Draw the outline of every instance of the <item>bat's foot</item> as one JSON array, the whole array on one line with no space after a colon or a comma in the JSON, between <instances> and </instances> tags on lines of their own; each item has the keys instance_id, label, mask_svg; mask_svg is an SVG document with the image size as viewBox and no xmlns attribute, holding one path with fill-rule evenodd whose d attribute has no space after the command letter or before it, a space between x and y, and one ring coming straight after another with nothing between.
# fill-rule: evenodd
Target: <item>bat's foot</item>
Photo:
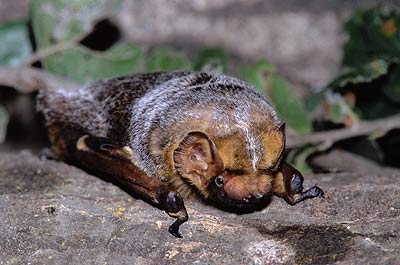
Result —
<instances>
[{"instance_id":1,"label":"bat's foot","mask_svg":"<svg viewBox=\"0 0 400 265\"><path fill-rule=\"evenodd\" d=\"M303 192L303 177L299 174L293 174L292 177L290 184L291 193L292 193L286 200L289 204L294 205L298 203L307 199L315 198L316 197L320 197L324 198L324 192L322 189L315 185L307 190Z\"/></svg>"}]
</instances>

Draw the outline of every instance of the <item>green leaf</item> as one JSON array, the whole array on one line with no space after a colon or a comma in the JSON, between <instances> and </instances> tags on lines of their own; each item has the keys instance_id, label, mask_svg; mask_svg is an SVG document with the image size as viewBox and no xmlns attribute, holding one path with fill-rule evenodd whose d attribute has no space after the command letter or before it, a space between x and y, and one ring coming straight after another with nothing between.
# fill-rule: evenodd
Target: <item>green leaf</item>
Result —
<instances>
[{"instance_id":1,"label":"green leaf","mask_svg":"<svg viewBox=\"0 0 400 265\"><path fill-rule=\"evenodd\" d=\"M273 76L267 79L268 93L275 108L279 116L285 120L288 126L300 134L309 134L312 130L312 126L311 121L309 115L302 104L299 98L295 95L293 90L290 85L286 80L279 76Z\"/></svg>"},{"instance_id":2,"label":"green leaf","mask_svg":"<svg viewBox=\"0 0 400 265\"><path fill-rule=\"evenodd\" d=\"M275 66L266 60L261 60L259 61L253 65L244 65L240 66L239 70L239 74L240 78L250 83L256 87L258 91L259 91L264 94L266 93L265 88L266 90L266 78L271 75L273 75L277 72Z\"/></svg>"},{"instance_id":3,"label":"green leaf","mask_svg":"<svg viewBox=\"0 0 400 265\"><path fill-rule=\"evenodd\" d=\"M290 151L287 157L286 161L292 165L298 170L304 174L308 173L312 173L312 168L308 165L307 160L307 159L318 150L315 146L308 146L303 148L292 150Z\"/></svg>"},{"instance_id":4,"label":"green leaf","mask_svg":"<svg viewBox=\"0 0 400 265\"><path fill-rule=\"evenodd\" d=\"M263 94L269 96L272 104L280 117L286 121L287 125L300 134L306 134L311 132L312 127L310 118L301 101L295 94L289 83L276 73L277 71L274 65L265 60L261 60L253 65L244 65L240 67L239 74L242 79L252 84Z\"/></svg>"},{"instance_id":5,"label":"green leaf","mask_svg":"<svg viewBox=\"0 0 400 265\"><path fill-rule=\"evenodd\" d=\"M150 72L159 71L165 71L184 70L188 70L192 69L191 63L185 53L176 51L171 49L163 48L156 48L148 55L147 60L146 71Z\"/></svg>"},{"instance_id":6,"label":"green leaf","mask_svg":"<svg viewBox=\"0 0 400 265\"><path fill-rule=\"evenodd\" d=\"M352 122L356 122L360 119L358 117L352 109L346 102L340 94L336 93L327 92L325 95L326 103L328 104L329 108L329 118L332 122L337 123L344 123L346 118L350 118Z\"/></svg>"},{"instance_id":7,"label":"green leaf","mask_svg":"<svg viewBox=\"0 0 400 265\"><path fill-rule=\"evenodd\" d=\"M51 72L67 77L76 81L88 81L99 78L126 74L135 71L143 70L152 71L170 71L180 69L192 69L190 62L185 54L168 49L156 49L146 56L146 62L144 62L143 49L131 44L121 43L117 43L114 47L104 52L97 52L78 45L62 51L48 57L43 61L43 65ZM105 17L121 6L122 0L37 0L33 2L32 13L32 19L34 32L39 48L44 49L53 45L68 44L91 31L94 24L99 20Z\"/></svg>"},{"instance_id":8,"label":"green leaf","mask_svg":"<svg viewBox=\"0 0 400 265\"><path fill-rule=\"evenodd\" d=\"M347 105L343 99L330 101L328 100L330 119L335 122L339 122L350 115L364 119L373 119L385 117L398 113L400 109L400 72L399 68L400 60L400 11L395 9L391 10L380 7L376 7L357 12L349 19L344 28L348 35L348 39L344 47L343 67L341 73L333 82L328 85L328 88L346 95L346 98L351 99L354 111Z\"/></svg>"},{"instance_id":9,"label":"green leaf","mask_svg":"<svg viewBox=\"0 0 400 265\"><path fill-rule=\"evenodd\" d=\"M331 105L330 103L330 120L334 122L335 123L339 123L343 122L343 121L345 117L345 112L343 109L341 104L336 103L332 103Z\"/></svg>"},{"instance_id":10,"label":"green leaf","mask_svg":"<svg viewBox=\"0 0 400 265\"><path fill-rule=\"evenodd\" d=\"M9 119L9 116L6 110L3 106L0 105L0 143L1 143L5 140L7 128L8 123Z\"/></svg>"},{"instance_id":11,"label":"green leaf","mask_svg":"<svg viewBox=\"0 0 400 265\"><path fill-rule=\"evenodd\" d=\"M64 42L75 38L79 36L83 33L91 32L93 26L99 20L110 15L120 7L121 0L36 0L32 2L32 21L35 39L39 48L44 48L59 42Z\"/></svg>"},{"instance_id":12,"label":"green leaf","mask_svg":"<svg viewBox=\"0 0 400 265\"><path fill-rule=\"evenodd\" d=\"M213 71L223 73L227 71L227 55L224 49L220 48L204 48L198 50L195 58L194 65L194 70L199 71Z\"/></svg>"},{"instance_id":13,"label":"green leaf","mask_svg":"<svg viewBox=\"0 0 400 265\"><path fill-rule=\"evenodd\" d=\"M318 92L312 93L303 98L304 106L307 111L311 113L312 112L322 105L322 104L324 101L325 91L320 91Z\"/></svg>"},{"instance_id":14,"label":"green leaf","mask_svg":"<svg viewBox=\"0 0 400 265\"><path fill-rule=\"evenodd\" d=\"M89 33L96 22L108 15L117 8L121 0L38 0L33 1L32 12L32 20L34 33L39 49L44 49L62 43L69 43L77 38ZM44 59L43 63L46 69L51 72L79 82L85 82L100 78L112 77L127 74L139 69L141 61L143 57L143 49L135 45L126 43L117 43L105 52L94 51L77 44L67 49L61 51Z\"/></svg>"},{"instance_id":15,"label":"green leaf","mask_svg":"<svg viewBox=\"0 0 400 265\"><path fill-rule=\"evenodd\" d=\"M87 82L101 78L113 77L128 74L138 70L144 53L143 49L135 45L127 43L117 43L106 51L102 52L95 51L79 46L65 51L59 54L48 61L47 68L52 72L78 82Z\"/></svg>"},{"instance_id":16,"label":"green leaf","mask_svg":"<svg viewBox=\"0 0 400 265\"><path fill-rule=\"evenodd\" d=\"M382 59L377 59L373 61L357 67L346 68L341 75L340 75L328 86L332 88L344 88L349 85L353 85L363 83L368 83L373 81L388 73L389 65L390 63Z\"/></svg>"},{"instance_id":17,"label":"green leaf","mask_svg":"<svg viewBox=\"0 0 400 265\"><path fill-rule=\"evenodd\" d=\"M396 66L390 73L387 83L384 85L383 90L384 93L389 100L395 103L400 103L400 65L396 65Z\"/></svg>"},{"instance_id":18,"label":"green leaf","mask_svg":"<svg viewBox=\"0 0 400 265\"><path fill-rule=\"evenodd\" d=\"M0 38L1 42L0 49L0 65L15 67L22 63L28 59L32 52L31 44L29 38L28 30L27 26L25 22L16 22L12 23L8 23L0 26Z\"/></svg>"},{"instance_id":19,"label":"green leaf","mask_svg":"<svg viewBox=\"0 0 400 265\"><path fill-rule=\"evenodd\" d=\"M389 11L381 7L376 7L369 9L360 11L354 14L346 23L344 28L349 37L344 47L344 52L343 65L348 66L355 67L363 65L375 59L384 59L390 62L399 60L400 56L400 14L398 10L394 9Z\"/></svg>"}]
</instances>

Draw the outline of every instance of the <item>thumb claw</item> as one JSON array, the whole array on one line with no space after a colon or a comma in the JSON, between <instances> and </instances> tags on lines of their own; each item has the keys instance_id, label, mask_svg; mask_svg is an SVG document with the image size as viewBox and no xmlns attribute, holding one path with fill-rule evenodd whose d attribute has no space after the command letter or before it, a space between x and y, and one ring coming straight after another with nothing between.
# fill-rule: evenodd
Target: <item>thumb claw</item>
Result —
<instances>
[{"instance_id":1,"label":"thumb claw","mask_svg":"<svg viewBox=\"0 0 400 265\"><path fill-rule=\"evenodd\" d=\"M178 238L182 238L182 236L179 231L180 225L187 221L188 219L188 215L185 208L184 209L177 213L173 214L169 213L169 215L176 217L177 217L177 219L168 229L170 233L174 236Z\"/></svg>"},{"instance_id":2,"label":"thumb claw","mask_svg":"<svg viewBox=\"0 0 400 265\"><path fill-rule=\"evenodd\" d=\"M183 238L179 231L179 226L173 225L176 223L173 223L169 228L169 230L168 228L169 233L178 238Z\"/></svg>"}]
</instances>

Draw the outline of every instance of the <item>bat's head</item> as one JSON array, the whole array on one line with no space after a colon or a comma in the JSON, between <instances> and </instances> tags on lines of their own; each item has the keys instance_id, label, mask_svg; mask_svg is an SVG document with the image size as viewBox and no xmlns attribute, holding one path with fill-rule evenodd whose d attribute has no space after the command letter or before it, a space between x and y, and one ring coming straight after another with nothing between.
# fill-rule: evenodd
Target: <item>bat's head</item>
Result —
<instances>
[{"instance_id":1,"label":"bat's head","mask_svg":"<svg viewBox=\"0 0 400 265\"><path fill-rule=\"evenodd\" d=\"M279 171L279 167L282 159L285 142L284 129L282 125L281 127L275 130L271 130L264 132L260 131L255 139L250 139L248 134L246 135L237 134L232 136L213 140L206 134L201 132L191 132L184 139L174 153L175 168L182 177L185 180L193 186L208 200L213 202L220 207L236 210L258 207L260 205L266 205L269 201L272 194L273 187L272 187L274 175Z\"/></svg>"}]
</instances>

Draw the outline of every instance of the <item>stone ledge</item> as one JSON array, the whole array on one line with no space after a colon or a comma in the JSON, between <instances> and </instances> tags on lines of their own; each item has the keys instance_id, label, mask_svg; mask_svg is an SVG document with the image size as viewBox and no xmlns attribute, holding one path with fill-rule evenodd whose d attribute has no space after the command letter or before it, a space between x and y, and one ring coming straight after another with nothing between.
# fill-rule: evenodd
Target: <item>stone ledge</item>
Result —
<instances>
[{"instance_id":1,"label":"stone ledge","mask_svg":"<svg viewBox=\"0 0 400 265\"><path fill-rule=\"evenodd\" d=\"M27 151L16 154L0 154L0 240L2 244L0 255L0 264L83 264L89 261L98 264L187 264L191 263L208 264L255 264L278 263L321 264L336 262L343 264L375 264L383 260L388 264L399 262L400 246L400 175L384 176L381 183L375 176L359 176L348 174L336 174L309 176L306 186L316 182L326 190L326 199L314 199L291 207L277 197L262 211L240 215L225 212L198 202L186 202L190 219L181 229L184 239L176 239L166 231L172 220L163 212L139 200L134 199L117 187L66 164L53 161L41 161Z\"/></svg>"}]
</instances>

